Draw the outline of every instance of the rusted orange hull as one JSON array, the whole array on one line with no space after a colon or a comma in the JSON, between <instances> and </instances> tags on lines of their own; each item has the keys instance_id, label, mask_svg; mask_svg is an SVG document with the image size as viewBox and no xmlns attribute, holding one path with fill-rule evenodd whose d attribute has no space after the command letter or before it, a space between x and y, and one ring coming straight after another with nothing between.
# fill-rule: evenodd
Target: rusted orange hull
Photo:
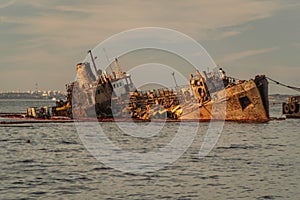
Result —
<instances>
[{"instance_id":1,"label":"rusted orange hull","mask_svg":"<svg viewBox=\"0 0 300 200\"><path fill-rule=\"evenodd\" d=\"M268 84L266 80L262 79L257 82L254 80L250 80L243 83L227 87L225 90L219 91L214 94L214 98L200 106L199 105L187 106L183 108L183 112L182 119L199 119L200 121L219 120L233 121L246 122L266 122L270 120L268 108L268 97L267 90Z\"/></svg>"}]
</instances>

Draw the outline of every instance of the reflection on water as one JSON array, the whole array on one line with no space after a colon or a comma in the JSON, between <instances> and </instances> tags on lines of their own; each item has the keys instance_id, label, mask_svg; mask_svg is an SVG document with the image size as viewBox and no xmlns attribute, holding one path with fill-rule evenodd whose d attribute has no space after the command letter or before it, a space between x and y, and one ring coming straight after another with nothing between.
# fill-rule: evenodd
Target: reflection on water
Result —
<instances>
[{"instance_id":1,"label":"reflection on water","mask_svg":"<svg viewBox=\"0 0 300 200\"><path fill-rule=\"evenodd\" d=\"M182 157L172 164L158 171L140 175L121 172L106 166L93 157L84 147L77 134L75 126L71 124L32 124L21 126L0 127L1 136L0 141L1 178L0 199L27 199L31 198L72 199L298 199L300 186L299 129L299 120L273 121L263 124L226 123L218 143L208 156L203 159L198 158L199 149L203 140L203 134L208 127L208 123L203 123L191 147L184 153ZM106 131L107 136L117 145L125 149L135 152L147 152L166 144L174 135L178 127L169 123L162 129L161 133L150 138L138 138L123 134L116 127L115 123L103 123L102 126ZM1 113L3 108L14 107L14 102L6 102L0 101ZM272 107L272 115L280 113L280 106ZM27 106L33 102L22 103ZM25 142L29 139L30 143ZM21 105L18 101L16 104Z\"/></svg>"}]
</instances>

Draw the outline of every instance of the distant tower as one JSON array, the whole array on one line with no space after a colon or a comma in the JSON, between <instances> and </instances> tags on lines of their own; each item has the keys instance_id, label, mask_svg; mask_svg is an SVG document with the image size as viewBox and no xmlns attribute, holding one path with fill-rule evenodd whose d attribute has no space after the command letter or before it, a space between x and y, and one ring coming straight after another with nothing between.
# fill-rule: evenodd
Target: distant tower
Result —
<instances>
[{"instance_id":1,"label":"distant tower","mask_svg":"<svg viewBox=\"0 0 300 200\"><path fill-rule=\"evenodd\" d=\"M37 94L38 92L38 83L36 81L35 86L35 90Z\"/></svg>"}]
</instances>

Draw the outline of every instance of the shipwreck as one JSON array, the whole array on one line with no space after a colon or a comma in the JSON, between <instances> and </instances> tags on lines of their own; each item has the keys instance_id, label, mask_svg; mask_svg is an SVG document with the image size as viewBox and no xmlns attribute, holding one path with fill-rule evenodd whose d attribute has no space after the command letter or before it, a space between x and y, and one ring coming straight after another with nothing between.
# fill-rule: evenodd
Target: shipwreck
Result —
<instances>
[{"instance_id":1,"label":"shipwreck","mask_svg":"<svg viewBox=\"0 0 300 200\"><path fill-rule=\"evenodd\" d=\"M111 120L124 120L131 119L144 121L155 120L175 120L200 121L221 120L247 122L266 122L270 120L269 111L268 88L268 81L264 75L258 75L253 79L247 80L237 80L231 77L226 76L225 72L220 68L212 72L202 72L202 74L198 71L194 74L190 74L190 84L185 86L179 87L178 86L174 89L163 88L146 91L140 91L135 88L130 75L122 71L117 58L115 61L116 69L110 74L97 70L96 77L92 72L91 63L79 63L76 68L77 70L77 80L68 86L68 98L64 106L68 109L72 106L72 113L65 111L72 117L79 119L96 118L100 121ZM62 112L63 108L55 108Z\"/></svg>"},{"instance_id":2,"label":"shipwreck","mask_svg":"<svg viewBox=\"0 0 300 200\"><path fill-rule=\"evenodd\" d=\"M211 72L199 72L197 69L195 73L190 75L189 84L184 86L177 86L172 89L168 88L164 88L141 91L135 87L130 74L123 72L117 58L114 60L115 69L109 74L104 71L97 69L94 62L78 63L76 67L77 77L76 81L66 85L67 92L66 99L57 101L55 106L38 108L34 107L28 108L26 114L4 114L0 117L6 117L23 118L37 120L47 120L51 121L55 120L68 121L78 120L87 121L153 121L202 121L221 120L243 122L266 122L270 120L269 111L268 86L268 79L263 75L258 75L254 79L246 80L240 80L227 76L221 67ZM290 113L295 102L293 101L284 105L284 112ZM299 104L296 104L295 109L299 110ZM93 62L93 57L90 50L89 52Z\"/></svg>"}]
</instances>

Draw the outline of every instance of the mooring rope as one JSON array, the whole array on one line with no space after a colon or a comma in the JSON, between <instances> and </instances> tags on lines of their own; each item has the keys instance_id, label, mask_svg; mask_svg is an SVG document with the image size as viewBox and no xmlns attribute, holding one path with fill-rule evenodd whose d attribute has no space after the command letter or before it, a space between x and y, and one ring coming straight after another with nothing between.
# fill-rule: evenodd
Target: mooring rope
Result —
<instances>
[{"instance_id":1,"label":"mooring rope","mask_svg":"<svg viewBox=\"0 0 300 200\"><path fill-rule=\"evenodd\" d=\"M298 87L290 86L279 82L275 80L268 77L266 77L267 79L277 84L277 85L281 85L281 86L289 88L294 90L300 92L300 88Z\"/></svg>"}]
</instances>

